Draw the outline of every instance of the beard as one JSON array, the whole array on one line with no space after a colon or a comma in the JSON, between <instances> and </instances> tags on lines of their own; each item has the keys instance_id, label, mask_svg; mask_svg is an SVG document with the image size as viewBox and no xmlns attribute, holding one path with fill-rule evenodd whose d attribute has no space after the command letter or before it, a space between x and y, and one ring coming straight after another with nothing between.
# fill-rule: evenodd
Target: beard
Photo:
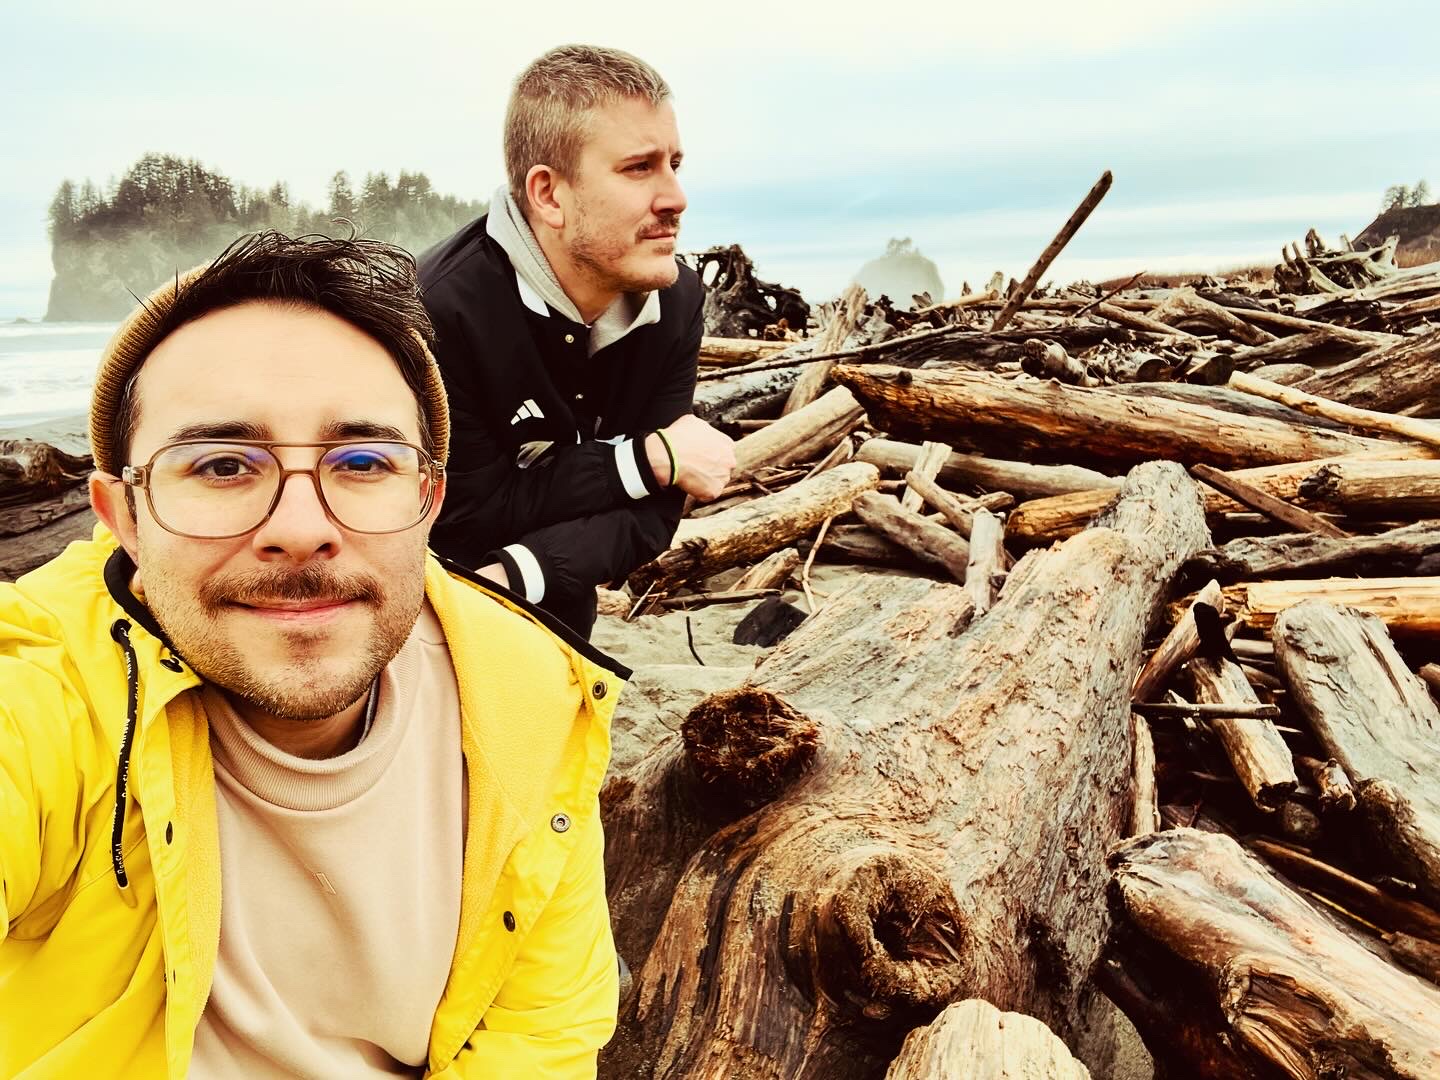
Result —
<instances>
[{"instance_id":1,"label":"beard","mask_svg":"<svg viewBox=\"0 0 1440 1080\"><path fill-rule=\"evenodd\" d=\"M326 564L310 562L295 570L250 570L210 577L190 592L166 575L144 576L147 604L175 649L201 677L247 705L283 720L306 722L329 718L357 702L404 645L417 621L424 598L423 570L403 580L390 579L390 592L374 574L336 574ZM236 605L309 600L343 600L358 605L369 618L369 630L359 648L335 641L330 628L275 629L273 641L235 640ZM278 647L282 656L276 663L264 661Z\"/></svg>"},{"instance_id":2,"label":"beard","mask_svg":"<svg viewBox=\"0 0 1440 1080\"><path fill-rule=\"evenodd\" d=\"M678 237L679 215L661 215L656 222L637 230L635 234L623 238L611 235L603 235L587 227L588 217L581 203L578 207L579 226L569 245L568 253L575 264L589 274L594 282L608 292L627 293L646 292L668 287L676 280L678 269L672 257ZM651 230L677 232L664 259L646 260L650 266L632 267L626 265L628 258L637 252L640 244Z\"/></svg>"}]
</instances>

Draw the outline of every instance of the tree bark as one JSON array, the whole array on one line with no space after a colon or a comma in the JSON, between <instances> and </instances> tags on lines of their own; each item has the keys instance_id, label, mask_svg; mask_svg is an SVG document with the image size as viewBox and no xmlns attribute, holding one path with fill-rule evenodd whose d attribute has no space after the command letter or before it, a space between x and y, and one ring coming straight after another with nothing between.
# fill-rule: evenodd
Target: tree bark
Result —
<instances>
[{"instance_id":1,"label":"tree bark","mask_svg":"<svg viewBox=\"0 0 1440 1080\"><path fill-rule=\"evenodd\" d=\"M1087 389L1051 382L1009 381L987 373L950 369L912 371L892 367L840 365L832 373L837 382L854 391L874 424L893 434L1053 459L1058 456L1127 465L1150 459L1178 460L1188 465L1204 462L1226 469L1239 469L1386 448L1383 442L1296 423L1238 415L1203 406L1158 398L1145 398L1101 388Z\"/></svg>"},{"instance_id":2,"label":"tree bark","mask_svg":"<svg viewBox=\"0 0 1440 1080\"><path fill-rule=\"evenodd\" d=\"M1177 828L1130 840L1111 853L1111 906L1119 928L1111 957L1134 985L1152 987L1163 1000L1121 1001L1156 1058L1184 1065L1192 1076L1229 1080L1280 1077L1307 1080L1329 1077L1420 1080L1440 1075L1440 990L1389 963L1319 912L1226 836Z\"/></svg>"},{"instance_id":3,"label":"tree bark","mask_svg":"<svg viewBox=\"0 0 1440 1080\"><path fill-rule=\"evenodd\" d=\"M1197 489L1177 467L1152 463L1132 472L1119 505L1094 529L1032 559L1031 568L967 634L971 605L962 588L914 579L865 580L830 602L765 660L748 685L759 701L783 701L818 729L812 768L782 795L706 840L685 868L603 1061L606 1076L790 1080L879 1078L909 1031L961 997L978 997L1047 1022L1098 1075L1108 1075L1114 1034L1087 1026L1104 1003L1087 978L1105 937L1102 855L1129 827L1133 799L1129 693L1143 637L1176 567L1206 541ZM740 727L764 717L768 704L752 718L729 713Z\"/></svg>"},{"instance_id":4,"label":"tree bark","mask_svg":"<svg viewBox=\"0 0 1440 1080\"><path fill-rule=\"evenodd\" d=\"M857 496L878 486L880 476L874 467L863 463L847 463L780 491L703 519L683 521L670 548L632 574L629 583L638 596L648 590L669 590L685 582L703 578L722 570L760 559L812 532L826 518L847 510Z\"/></svg>"},{"instance_id":5,"label":"tree bark","mask_svg":"<svg viewBox=\"0 0 1440 1080\"><path fill-rule=\"evenodd\" d=\"M730 374L723 378L698 383L694 397L693 412L702 419L714 425L732 424L737 421L778 415L800 370L798 365L763 371Z\"/></svg>"},{"instance_id":6,"label":"tree bark","mask_svg":"<svg viewBox=\"0 0 1440 1080\"><path fill-rule=\"evenodd\" d=\"M1292 698L1308 720L1323 748L1340 763L1354 786L1358 812L1366 823L1377 849L1404 876L1412 880L1431 904L1440 903L1440 740L1440 712L1422 680L1410 672L1378 618L1309 601L1281 613L1272 633L1279 668L1291 689Z\"/></svg>"},{"instance_id":7,"label":"tree bark","mask_svg":"<svg viewBox=\"0 0 1440 1080\"><path fill-rule=\"evenodd\" d=\"M1007 492L1018 498L1035 498L1104 489L1117 493L1123 481L1091 469L1068 465L1034 465L1023 462L999 460L978 455L952 453L942 465L936 479L942 484L953 487L967 486L990 492ZM888 472L902 475L914 468L920 454L919 445L877 437L864 442L857 453L857 460L866 461Z\"/></svg>"},{"instance_id":8,"label":"tree bark","mask_svg":"<svg viewBox=\"0 0 1440 1080\"><path fill-rule=\"evenodd\" d=\"M733 366L770 358L783 351L789 346L788 342L761 340L757 338L728 338L707 336L702 338L698 359L699 365L722 366Z\"/></svg>"},{"instance_id":9,"label":"tree bark","mask_svg":"<svg viewBox=\"0 0 1440 1080\"><path fill-rule=\"evenodd\" d=\"M964 1077L968 1080L1090 1080L1090 1071L1074 1059L1064 1045L1042 1022L1023 1014L1002 1012L986 1001L971 999L950 1005L930 1024L911 1032L885 1076L885 1080L937 1080L944 1077Z\"/></svg>"}]
</instances>

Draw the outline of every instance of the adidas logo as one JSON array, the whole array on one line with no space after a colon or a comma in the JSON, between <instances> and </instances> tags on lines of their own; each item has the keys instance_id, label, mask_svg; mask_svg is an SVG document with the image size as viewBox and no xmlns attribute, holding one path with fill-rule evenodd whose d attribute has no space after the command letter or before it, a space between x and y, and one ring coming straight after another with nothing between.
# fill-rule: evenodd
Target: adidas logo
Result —
<instances>
[{"instance_id":1,"label":"adidas logo","mask_svg":"<svg viewBox=\"0 0 1440 1080\"><path fill-rule=\"evenodd\" d=\"M544 415L540 408L533 399L527 399L520 407L510 421L512 426L517 424L526 419L542 419Z\"/></svg>"}]
</instances>

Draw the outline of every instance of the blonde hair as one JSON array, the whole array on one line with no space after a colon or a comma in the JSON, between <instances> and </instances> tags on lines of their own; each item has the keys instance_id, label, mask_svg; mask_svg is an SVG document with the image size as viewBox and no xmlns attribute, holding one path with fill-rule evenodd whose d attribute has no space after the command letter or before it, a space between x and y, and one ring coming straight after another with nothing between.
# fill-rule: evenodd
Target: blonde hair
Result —
<instances>
[{"instance_id":1,"label":"blonde hair","mask_svg":"<svg viewBox=\"0 0 1440 1080\"><path fill-rule=\"evenodd\" d=\"M592 111L624 98L639 98L656 107L670 96L670 88L658 72L637 57L619 50L585 45L566 45L550 50L529 65L516 80L507 109L504 134L504 158L511 195L523 211L527 209L526 176L534 165L547 165L566 178L574 177Z\"/></svg>"}]
</instances>

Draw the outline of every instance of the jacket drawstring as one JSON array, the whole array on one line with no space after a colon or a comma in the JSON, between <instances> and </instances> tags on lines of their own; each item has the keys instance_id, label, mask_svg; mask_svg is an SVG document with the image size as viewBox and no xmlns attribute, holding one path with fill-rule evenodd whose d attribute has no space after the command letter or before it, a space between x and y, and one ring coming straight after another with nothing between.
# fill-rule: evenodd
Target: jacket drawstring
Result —
<instances>
[{"instance_id":1,"label":"jacket drawstring","mask_svg":"<svg viewBox=\"0 0 1440 1080\"><path fill-rule=\"evenodd\" d=\"M130 640L130 622L118 618L111 626L111 636L120 646L125 657L127 690L127 715L119 750L115 790L115 803L112 828L112 866L119 890L128 898L129 883L123 860L122 837L128 801L128 768L138 715L138 664L134 648Z\"/></svg>"}]
</instances>

